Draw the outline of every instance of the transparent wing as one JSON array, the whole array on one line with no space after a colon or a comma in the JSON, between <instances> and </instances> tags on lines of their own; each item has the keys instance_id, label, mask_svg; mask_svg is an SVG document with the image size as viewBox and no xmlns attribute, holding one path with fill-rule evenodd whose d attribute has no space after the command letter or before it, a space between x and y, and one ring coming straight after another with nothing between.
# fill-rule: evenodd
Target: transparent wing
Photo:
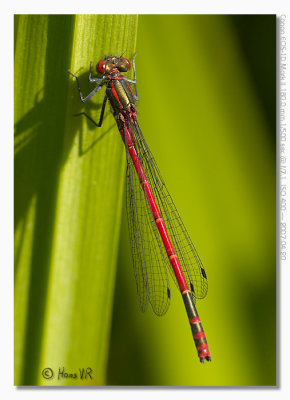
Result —
<instances>
[{"instance_id":1,"label":"transparent wing","mask_svg":"<svg viewBox=\"0 0 290 400\"><path fill-rule=\"evenodd\" d=\"M137 122L135 124L131 124L136 150L159 209L164 220L167 230L176 253L179 259L181 267L188 285L192 292L194 299L200 299L206 296L208 285L206 273L202 263L193 243L184 225L172 199L166 187L157 165L151 152L147 145ZM138 204L142 203L142 208L137 213L144 224L151 225L143 236L143 242L146 241L146 251L143 252L143 258L144 272L147 272L147 281L150 285L148 295L151 300L152 292L150 292L150 286L154 289L158 287L159 292L164 291L163 296L165 298L166 285L164 280L162 284L158 281L160 277L164 278L168 276L161 268L167 266L176 284L177 282L160 238L153 218L149 210L146 199L140 184L136 173L131 169L135 167L130 165L131 180L134 180L133 186L135 191L134 195L131 194L131 203L138 197ZM141 261L134 256L136 265ZM154 250L149 248L150 244L154 246ZM155 273L155 264L159 266ZM130 156L127 150L127 161ZM146 208L146 217L141 213L144 213ZM132 231L137 226L131 226ZM136 192L139 188L138 196L136 196ZM151 301L153 307L154 311L158 314L155 309ZM143 227L143 231L147 228Z\"/></svg>"},{"instance_id":2,"label":"transparent wing","mask_svg":"<svg viewBox=\"0 0 290 400\"><path fill-rule=\"evenodd\" d=\"M145 311L149 301L155 313L160 316L167 312L170 302L170 288L166 265L168 259L161 240L145 195L136 172L128 150L128 145L125 138L125 142L127 161L127 209L130 239L134 270L140 307L141 311ZM133 136L137 135L135 125L131 125ZM141 163L146 160L140 159Z\"/></svg>"}]
</instances>

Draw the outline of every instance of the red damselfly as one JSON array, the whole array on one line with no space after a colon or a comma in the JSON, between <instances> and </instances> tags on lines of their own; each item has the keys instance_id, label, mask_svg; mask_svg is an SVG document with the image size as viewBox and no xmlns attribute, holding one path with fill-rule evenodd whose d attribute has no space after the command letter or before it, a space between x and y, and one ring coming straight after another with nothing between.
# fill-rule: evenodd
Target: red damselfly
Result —
<instances>
[{"instance_id":1,"label":"red damselfly","mask_svg":"<svg viewBox=\"0 0 290 400\"><path fill-rule=\"evenodd\" d=\"M89 81L98 84L85 98L82 94L78 77L68 71L76 80L81 101L85 103L93 97L105 85L106 91L99 121L96 125L101 127L106 104L108 100L126 148L127 164L127 210L134 270L140 307L144 313L149 301L156 315L163 315L168 310L171 295L168 272L170 272L182 295L200 361L211 360L206 338L195 304L195 299L205 297L208 286L206 273L202 263L168 191L150 150L143 136L137 120L136 104L138 97L136 82L135 55L132 61L134 78L132 81L120 73L129 71L131 67L130 61L123 57L107 56L98 63L96 68L101 77L92 77L92 63L90 64ZM134 86L135 94L131 88L130 84Z\"/></svg>"}]
</instances>

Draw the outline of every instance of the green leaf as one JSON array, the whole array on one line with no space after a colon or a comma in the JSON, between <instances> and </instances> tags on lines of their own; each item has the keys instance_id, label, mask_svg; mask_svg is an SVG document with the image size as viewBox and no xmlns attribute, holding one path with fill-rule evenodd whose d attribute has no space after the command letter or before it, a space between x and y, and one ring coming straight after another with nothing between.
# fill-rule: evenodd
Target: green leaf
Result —
<instances>
[{"instance_id":1,"label":"green leaf","mask_svg":"<svg viewBox=\"0 0 290 400\"><path fill-rule=\"evenodd\" d=\"M128 58L132 57L136 46L137 16L117 15L22 15L15 17L15 385L98 385L105 384L113 295L122 203L125 163L124 151L118 130L108 108L105 114L103 128L97 129L84 115L74 116L84 111L97 121L99 115L103 91L96 95L96 100L85 106L80 102L75 82L67 72L68 68L79 76L84 93L88 93L93 87L86 83L90 61L97 62L106 54L119 54L125 51ZM92 368L92 379L66 379L59 371L67 373L79 373L79 368ZM55 373L52 379L46 380L42 374L43 368L50 368Z\"/></svg>"}]
</instances>

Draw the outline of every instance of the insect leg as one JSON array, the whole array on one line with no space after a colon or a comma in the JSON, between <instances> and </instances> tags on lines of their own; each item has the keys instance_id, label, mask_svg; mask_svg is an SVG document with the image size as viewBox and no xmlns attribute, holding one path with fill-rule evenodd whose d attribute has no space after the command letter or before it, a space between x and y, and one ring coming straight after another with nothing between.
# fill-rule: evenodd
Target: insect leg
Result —
<instances>
[{"instance_id":1,"label":"insect leg","mask_svg":"<svg viewBox=\"0 0 290 400\"><path fill-rule=\"evenodd\" d=\"M136 82L137 82L136 76L135 59L137 54L136 52L132 60L132 61L134 76L134 80L130 80L126 78L124 79L128 82L134 85L135 89L135 99L137 100L139 99L138 95Z\"/></svg>"},{"instance_id":2,"label":"insect leg","mask_svg":"<svg viewBox=\"0 0 290 400\"><path fill-rule=\"evenodd\" d=\"M96 87L85 97L83 97L83 95L81 91L79 82L79 78L68 70L68 73L73 76L76 80L79 93L81 101L84 103L91 99L101 88L105 83L104 81L102 82Z\"/></svg>"}]
</instances>

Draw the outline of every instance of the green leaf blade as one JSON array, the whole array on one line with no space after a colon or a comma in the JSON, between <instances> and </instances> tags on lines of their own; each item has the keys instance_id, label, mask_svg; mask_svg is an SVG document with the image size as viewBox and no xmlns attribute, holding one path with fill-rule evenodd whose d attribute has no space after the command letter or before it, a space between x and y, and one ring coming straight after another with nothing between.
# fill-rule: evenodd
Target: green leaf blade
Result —
<instances>
[{"instance_id":1,"label":"green leaf blade","mask_svg":"<svg viewBox=\"0 0 290 400\"><path fill-rule=\"evenodd\" d=\"M72 115L86 110L96 120L102 100L102 95L84 109L79 99L75 83L67 73L69 68L76 73L82 68L81 83L87 78L90 60L97 62L105 53L122 52L126 49L131 56L135 49L137 22L137 16L79 15L75 16L19 16L17 23L18 30L15 54L15 122L16 126L15 147L15 257L15 301L15 385L100 385L105 383L107 358L110 329L124 179L125 161L124 151L118 130L108 108L103 127L96 130L83 116L76 117ZM80 368L91 368L93 380L66 379L59 373L63 367L68 374L78 372ZM54 372L54 379L47 380L42 375L42 369L50 367ZM84 92L90 90L89 86L84 86Z\"/></svg>"}]
</instances>

